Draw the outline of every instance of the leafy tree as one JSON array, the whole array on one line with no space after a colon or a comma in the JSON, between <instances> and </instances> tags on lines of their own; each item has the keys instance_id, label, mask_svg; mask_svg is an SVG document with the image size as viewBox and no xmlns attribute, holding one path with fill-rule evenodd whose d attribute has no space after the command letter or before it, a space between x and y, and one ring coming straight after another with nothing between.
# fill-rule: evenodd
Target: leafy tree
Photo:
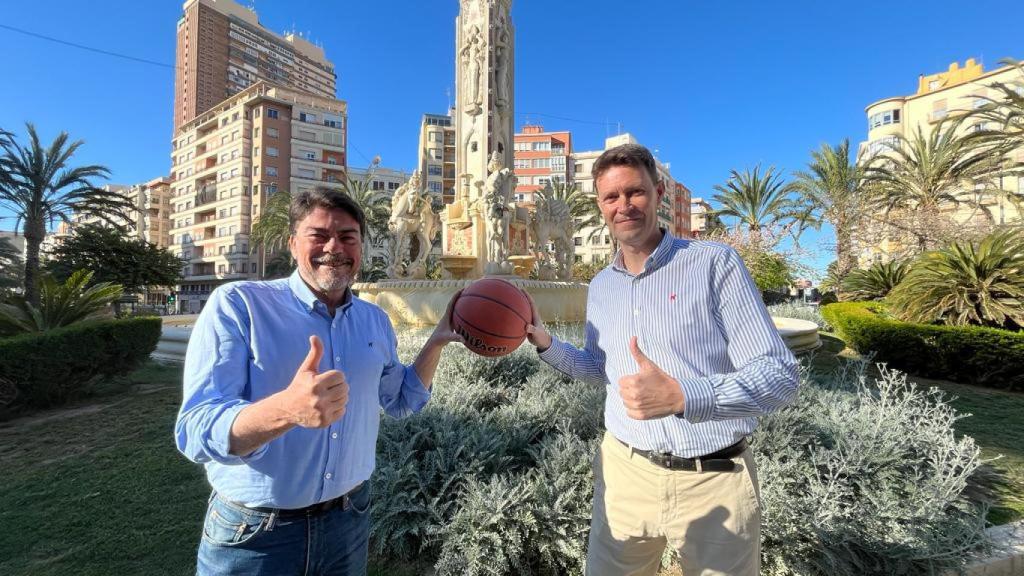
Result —
<instances>
[{"instance_id":1,"label":"leafy tree","mask_svg":"<svg viewBox=\"0 0 1024 576\"><path fill-rule=\"evenodd\" d=\"M995 176L999 172L1000 159L1005 152L1001 145L959 135L958 130L965 118L941 121L927 136L919 125L909 138L896 134L896 141L868 160L865 170L865 184L870 204L883 214L879 221L909 234L916 240L917 250L921 252L955 237L965 227L951 219L948 213L962 206L972 208L987 220L992 222L992 216L982 204L981 198L992 195L1005 195L1005 191L999 188Z\"/></svg>"},{"instance_id":2,"label":"leafy tree","mask_svg":"<svg viewBox=\"0 0 1024 576\"><path fill-rule=\"evenodd\" d=\"M797 171L794 186L807 210L814 214L820 214L820 219L812 220L817 225L823 220L833 224L836 237L836 275L841 278L857 265L852 248L852 228L857 222L861 204L863 169L859 163L850 161L849 140L845 139L835 147L824 143L819 150L812 151L807 171Z\"/></svg>"},{"instance_id":3,"label":"leafy tree","mask_svg":"<svg viewBox=\"0 0 1024 576\"><path fill-rule=\"evenodd\" d=\"M84 142L80 140L70 142L67 132L61 132L47 148L42 147L33 124L27 124L28 144L23 146L9 136L0 139L0 206L16 215L16 227L20 226L26 241L24 292L27 301L35 305L39 303L37 280L40 265L39 248L45 236L47 227L58 220L70 223L72 213L93 217L115 226L120 226L119 222L130 220L129 215L135 208L129 200L116 192L104 190L93 185L94 179L107 177L110 171L101 165L70 166L71 158Z\"/></svg>"},{"instance_id":4,"label":"leafy tree","mask_svg":"<svg viewBox=\"0 0 1024 576\"><path fill-rule=\"evenodd\" d=\"M1020 229L1004 228L993 233L976 242L956 242L945 248L923 254L914 264L904 280L891 294L890 300L894 313L903 320L922 323L941 322L945 324L961 326L970 324L1011 329L1024 329L1024 233Z\"/></svg>"},{"instance_id":5,"label":"leafy tree","mask_svg":"<svg viewBox=\"0 0 1024 576\"><path fill-rule=\"evenodd\" d=\"M45 276L41 279L39 289L40 301L38 307L19 296L10 303L0 304L0 334L8 335L29 332L40 332L69 325L96 316L121 296L123 291L121 286L107 282L103 282L89 286L93 276L91 271L77 270L63 284L59 283L51 276Z\"/></svg>"},{"instance_id":6,"label":"leafy tree","mask_svg":"<svg viewBox=\"0 0 1024 576\"><path fill-rule=\"evenodd\" d=\"M753 171L745 170L741 173L732 170L731 175L724 185L715 185L714 189L720 192L711 198L723 207L714 212L719 216L729 216L737 218L740 225L745 225L749 231L754 232L779 223L788 233L794 225L804 226L810 215L789 195L793 190L793 186L784 182L780 173L775 171L775 167L770 167L761 175L760 166L756 166Z\"/></svg>"},{"instance_id":7,"label":"leafy tree","mask_svg":"<svg viewBox=\"0 0 1024 576\"><path fill-rule=\"evenodd\" d=\"M74 234L53 250L45 268L59 281L69 278L78 270L87 270L92 272L96 281L121 285L127 293L138 293L150 286L172 286L180 282L184 261L170 251L143 240L127 238L118 230L98 225L86 225L75 228Z\"/></svg>"},{"instance_id":8,"label":"leafy tree","mask_svg":"<svg viewBox=\"0 0 1024 576\"><path fill-rule=\"evenodd\" d=\"M851 297L861 300L879 300L884 298L898 285L903 281L910 268L910 260L893 260L886 262L875 262L869 268L853 270L839 284L843 291L849 293Z\"/></svg>"}]
</instances>

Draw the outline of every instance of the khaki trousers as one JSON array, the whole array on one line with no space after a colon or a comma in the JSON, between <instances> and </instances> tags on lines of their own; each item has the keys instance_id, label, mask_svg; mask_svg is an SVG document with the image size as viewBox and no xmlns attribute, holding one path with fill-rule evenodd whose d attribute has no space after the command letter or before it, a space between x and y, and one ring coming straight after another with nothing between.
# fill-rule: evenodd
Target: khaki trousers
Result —
<instances>
[{"instance_id":1,"label":"khaki trousers","mask_svg":"<svg viewBox=\"0 0 1024 576\"><path fill-rule=\"evenodd\" d=\"M759 491L753 457L749 449L732 460L739 465L733 472L698 472L666 470L637 455L607 432L594 463L595 492L586 570L587 576L655 575L667 543L677 551L684 575L729 575L758 576L760 563L760 514Z\"/></svg>"}]
</instances>

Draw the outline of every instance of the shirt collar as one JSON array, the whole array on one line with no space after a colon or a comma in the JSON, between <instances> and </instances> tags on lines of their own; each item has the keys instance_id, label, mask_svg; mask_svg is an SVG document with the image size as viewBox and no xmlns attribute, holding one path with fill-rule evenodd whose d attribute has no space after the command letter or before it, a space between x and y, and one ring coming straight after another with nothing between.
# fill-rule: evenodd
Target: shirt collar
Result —
<instances>
[{"instance_id":1,"label":"shirt collar","mask_svg":"<svg viewBox=\"0 0 1024 576\"><path fill-rule=\"evenodd\" d=\"M666 228L658 228L663 232L663 237L655 249L647 259L642 270L638 275L655 270L668 262L674 252L675 238ZM612 263L613 268L620 272L631 274L624 264L623 255L621 247L616 253Z\"/></svg>"},{"instance_id":2,"label":"shirt collar","mask_svg":"<svg viewBox=\"0 0 1024 576\"><path fill-rule=\"evenodd\" d=\"M297 299L301 304L308 314L312 312L320 301L301 277L297 268L290 277L288 283L289 287ZM344 310L351 306L353 297L350 288L346 288L343 304L337 309ZM326 311L326 305L321 304L324 306Z\"/></svg>"}]
</instances>

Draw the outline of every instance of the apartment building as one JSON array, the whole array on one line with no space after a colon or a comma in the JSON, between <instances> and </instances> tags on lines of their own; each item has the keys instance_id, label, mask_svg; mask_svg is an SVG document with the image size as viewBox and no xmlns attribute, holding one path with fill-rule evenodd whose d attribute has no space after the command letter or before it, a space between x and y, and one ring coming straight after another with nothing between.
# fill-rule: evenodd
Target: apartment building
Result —
<instances>
[{"instance_id":1,"label":"apartment building","mask_svg":"<svg viewBox=\"0 0 1024 576\"><path fill-rule=\"evenodd\" d=\"M249 236L251 225L269 196L281 190L298 193L320 187L342 189L346 171L347 106L345 102L258 82L182 126L172 143L171 222L172 249L186 260L183 272L184 279L179 289L178 311L197 312L217 285L227 281L260 278L266 262L264 254L250 253Z\"/></svg>"},{"instance_id":2,"label":"apartment building","mask_svg":"<svg viewBox=\"0 0 1024 576\"><path fill-rule=\"evenodd\" d=\"M689 213L690 191L683 184L676 181L670 173L670 163L664 163L655 158L657 171L660 179L664 184L665 192L657 209L659 225L679 237L689 237L690 217ZM596 231L591 226L575 231L574 242L576 248L575 257L577 262L599 264L609 262L612 255L612 239L607 228L600 228ZM592 175L593 166L599 156L606 150L628 143L637 144L636 138L628 133L606 138L604 150L575 152L572 157L574 179L582 191L592 194L596 192Z\"/></svg>"},{"instance_id":3,"label":"apartment building","mask_svg":"<svg viewBox=\"0 0 1024 576\"><path fill-rule=\"evenodd\" d=\"M898 143L900 136L912 140L920 127L926 138L944 120L962 116L989 103L986 98L999 99L1001 94L990 86L995 83L1018 86L1018 91L1024 95L1024 79L1019 69L1008 65L986 73L981 63L969 58L962 68L958 62L952 63L945 72L919 76L917 90L913 94L882 99L867 106L865 112L868 125L867 140L861 143L859 153L862 162ZM914 241L893 228L869 221L859 225L853 239L859 266L865 267L876 261L886 260L912 249ZM967 205L949 205L947 211L954 221L962 225L984 223L1004 224L1021 222L1022 214L1010 200L979 191L983 186L977 184L975 189L963 190L964 197L980 201L986 213ZM995 184L1004 190L1019 194L1024 193L1024 179L1005 175ZM967 120L959 127L962 133L989 128L981 120ZM1024 162L1024 150L1017 150L1013 159Z\"/></svg>"},{"instance_id":4,"label":"apartment building","mask_svg":"<svg viewBox=\"0 0 1024 576\"><path fill-rule=\"evenodd\" d=\"M573 180L573 162L569 161L573 151L571 133L567 131L547 132L539 125L528 125L523 127L522 132L514 134L514 171L516 178L516 186L514 192L514 198L516 202L533 204L534 193L542 189L549 182L569 182Z\"/></svg>"},{"instance_id":5,"label":"apartment building","mask_svg":"<svg viewBox=\"0 0 1024 576\"><path fill-rule=\"evenodd\" d=\"M418 152L421 181L425 191L429 192L445 204L453 203L456 195L457 178L455 165L456 153L456 133L452 115L424 114L421 121Z\"/></svg>"},{"instance_id":6,"label":"apartment building","mask_svg":"<svg viewBox=\"0 0 1024 576\"><path fill-rule=\"evenodd\" d=\"M714 222L714 216L710 214L713 210L710 204L701 197L693 197L690 201L690 237L697 238L701 238L707 233L709 228Z\"/></svg>"},{"instance_id":7,"label":"apartment building","mask_svg":"<svg viewBox=\"0 0 1024 576\"><path fill-rule=\"evenodd\" d=\"M126 214L127 218L113 217L111 223L94 216L76 212L71 215L70 224L62 222L54 233L49 236L46 245L46 250L52 250L73 234L77 227L92 224L107 226L111 224L124 228L127 237L146 241L166 249L170 244L170 178L159 177L147 182L131 185L109 184L100 187L109 192L115 192L131 202L133 209Z\"/></svg>"},{"instance_id":8,"label":"apartment building","mask_svg":"<svg viewBox=\"0 0 1024 576\"><path fill-rule=\"evenodd\" d=\"M368 181L369 189L390 200L394 195L395 191L408 181L411 175L407 172L384 167L375 167L370 170L350 167L348 171L349 178L356 181ZM388 259L390 244L390 240L386 235L371 241L363 257L366 261L379 266L385 266Z\"/></svg>"},{"instance_id":9,"label":"apartment building","mask_svg":"<svg viewBox=\"0 0 1024 576\"><path fill-rule=\"evenodd\" d=\"M183 14L177 25L177 40L174 107L174 129L176 133L184 125L231 96L260 81L327 98L334 98L336 94L336 76L333 63L326 59L322 48L295 34L279 35L262 26L255 12L230 0L185 0Z\"/></svg>"}]
</instances>

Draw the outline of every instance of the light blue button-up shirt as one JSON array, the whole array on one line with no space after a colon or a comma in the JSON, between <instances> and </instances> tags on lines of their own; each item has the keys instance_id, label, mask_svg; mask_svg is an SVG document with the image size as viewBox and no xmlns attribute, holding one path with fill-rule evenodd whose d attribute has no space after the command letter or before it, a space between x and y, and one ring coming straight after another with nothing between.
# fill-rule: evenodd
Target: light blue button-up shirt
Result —
<instances>
[{"instance_id":1,"label":"light blue button-up shirt","mask_svg":"<svg viewBox=\"0 0 1024 576\"><path fill-rule=\"evenodd\" d=\"M221 286L212 293L193 330L188 347L184 370L184 396L175 429L177 447L189 460L204 464L210 485L227 499L254 507L299 508L338 497L369 478L375 466L375 449L381 408L391 416L400 417L419 411L431 397L414 370L398 362L396 333L383 310L353 296L331 316L296 272L290 278L263 282L239 282ZM244 457L229 455L229 433L234 419L244 407L286 388L309 351L309 336L315 334L324 342L324 352L319 367L321 372L336 369L344 373L350 390L345 416L323 429L296 427Z\"/></svg>"},{"instance_id":2,"label":"light blue button-up shirt","mask_svg":"<svg viewBox=\"0 0 1024 576\"><path fill-rule=\"evenodd\" d=\"M572 377L608 387L605 408L605 426L616 438L634 447L692 457L708 454L733 444L755 430L758 417L786 405L795 395L799 380L796 360L778 334L740 257L733 249L720 243L679 239L666 232L641 272L634 275L624 268L620 251L612 264L599 273L589 285L584 350L555 339L540 358ZM663 370L679 382L686 400L682 417L671 416L642 422L628 416L617 385L621 378L639 371L628 345L632 336L637 336L640 349Z\"/></svg>"}]
</instances>

